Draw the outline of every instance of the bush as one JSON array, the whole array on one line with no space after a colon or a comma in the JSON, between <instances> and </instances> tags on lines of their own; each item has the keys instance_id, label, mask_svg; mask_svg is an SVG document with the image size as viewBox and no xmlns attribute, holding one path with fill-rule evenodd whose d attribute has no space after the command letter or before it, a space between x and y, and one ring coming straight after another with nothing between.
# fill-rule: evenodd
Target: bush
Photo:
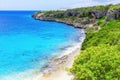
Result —
<instances>
[{"instance_id":1,"label":"bush","mask_svg":"<svg viewBox=\"0 0 120 80\"><path fill-rule=\"evenodd\" d=\"M97 32L92 32L88 34L87 33L86 39L85 39L82 47L82 51L80 55L77 58L74 63L73 68L71 68L71 71L75 76L74 80L120 80L120 48L120 21L118 21L114 20L109 22L104 26L103 26L100 28L102 29Z\"/></svg>"},{"instance_id":2,"label":"bush","mask_svg":"<svg viewBox=\"0 0 120 80\"><path fill-rule=\"evenodd\" d=\"M102 44L115 45L120 44L120 25L119 27L120 23L119 21L114 21L116 20L112 21L111 21L106 24L107 25L100 27L102 28L99 32L93 33L91 33L87 34L86 38L83 43L82 48L82 50L86 49L87 47L94 46L99 46L97 45Z\"/></svg>"},{"instance_id":3,"label":"bush","mask_svg":"<svg viewBox=\"0 0 120 80\"><path fill-rule=\"evenodd\" d=\"M97 47L91 47L87 49L86 50L81 52L81 53L75 61L75 62L72 69L71 68L71 72L75 74L75 80L119 80L120 78L120 53L117 47L119 46L112 46L104 45L100 45Z\"/></svg>"}]
</instances>

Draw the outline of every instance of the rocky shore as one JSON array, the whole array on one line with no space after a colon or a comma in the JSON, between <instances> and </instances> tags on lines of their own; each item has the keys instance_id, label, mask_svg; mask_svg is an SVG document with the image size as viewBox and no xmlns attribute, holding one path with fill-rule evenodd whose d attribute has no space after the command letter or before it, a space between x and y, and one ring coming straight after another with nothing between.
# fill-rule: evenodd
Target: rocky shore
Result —
<instances>
[{"instance_id":1,"label":"rocky shore","mask_svg":"<svg viewBox=\"0 0 120 80\"><path fill-rule=\"evenodd\" d=\"M44 13L39 13L41 14L34 14L33 17L34 19L39 20L45 21L56 22L62 23L73 26L73 27L77 28L81 28L85 29L85 28L93 26L92 22L91 24L87 24L77 23L72 23L68 21L55 18L51 17L46 17L45 18ZM87 20L86 20L82 23L87 23Z\"/></svg>"},{"instance_id":2,"label":"rocky shore","mask_svg":"<svg viewBox=\"0 0 120 80\"><path fill-rule=\"evenodd\" d=\"M57 55L53 57L53 58L48 61L48 65L47 63L40 71L34 71L34 70L30 73L33 74L33 76L26 78L22 79L25 80L70 80L74 78L74 76L68 71L72 66L77 55L79 55L82 43L85 37L85 36L81 38L80 42L74 44L68 47L64 50L62 51L60 55Z\"/></svg>"},{"instance_id":3,"label":"rocky shore","mask_svg":"<svg viewBox=\"0 0 120 80\"><path fill-rule=\"evenodd\" d=\"M42 71L40 72L42 72L40 76L39 77L40 80L70 80L74 78L74 76L73 75L68 72L70 71L66 71L70 69L68 68L71 68L74 62L76 56L80 53L80 49L83 41L84 39L84 37L83 37L80 43L77 43L72 46L68 48L62 52L64 54L54 56L51 60L49 60L47 65L46 65L41 69Z\"/></svg>"},{"instance_id":4,"label":"rocky shore","mask_svg":"<svg viewBox=\"0 0 120 80\"><path fill-rule=\"evenodd\" d=\"M54 22L52 21L63 23L69 25L70 25L76 28L80 28L84 29L98 25L97 20L101 19L101 18L105 17L105 21L104 21L105 23L110 20L114 19L119 20L120 18L120 8L119 8L112 10L111 10L106 7L105 8L104 10L91 10L87 12L82 12L82 14L87 14L87 16L81 17L81 12L70 10L63 11L59 11L55 12L57 11L50 12L48 15L48 12L41 12L33 14L33 18L37 20L47 21L51 21ZM80 53L80 49L82 44L79 44L76 49L75 48L72 52L67 55L65 55L61 57L60 58L56 57L49 61L48 65L44 66L42 72L43 72L42 76L38 79L43 80L70 80L75 77L72 75L68 75L69 73L64 69L67 68L71 68L73 64L75 56L76 56Z\"/></svg>"},{"instance_id":5,"label":"rocky shore","mask_svg":"<svg viewBox=\"0 0 120 80\"><path fill-rule=\"evenodd\" d=\"M51 11L45 12L38 12L34 14L33 15L32 17L37 20L48 21L57 22L64 23L68 25L70 25L76 28L81 28L85 29L89 27L91 27L95 25L99 25L97 23L98 20L104 17L105 17L105 23L110 20L114 19L119 20L120 18L120 8L117 8L112 10L110 9L106 6L105 5L103 10L98 9L98 10L91 7L91 10L85 11L80 11L82 10L78 11L80 10L77 11L73 9L73 10L60 11L56 11L50 12Z\"/></svg>"}]
</instances>

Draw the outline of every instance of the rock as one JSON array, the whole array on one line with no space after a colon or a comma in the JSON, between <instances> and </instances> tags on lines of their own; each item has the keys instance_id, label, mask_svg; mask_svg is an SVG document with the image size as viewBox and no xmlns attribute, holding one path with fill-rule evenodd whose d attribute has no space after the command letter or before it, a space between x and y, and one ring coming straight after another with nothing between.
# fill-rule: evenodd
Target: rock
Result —
<instances>
[{"instance_id":1,"label":"rock","mask_svg":"<svg viewBox=\"0 0 120 80\"><path fill-rule=\"evenodd\" d=\"M54 14L50 14L49 17L56 17L58 15Z\"/></svg>"},{"instance_id":2,"label":"rock","mask_svg":"<svg viewBox=\"0 0 120 80\"><path fill-rule=\"evenodd\" d=\"M53 13L48 16L49 17L51 17L56 18L57 16L57 18L65 16L64 15L64 13L62 12L58 13L54 13L53 15Z\"/></svg>"},{"instance_id":3,"label":"rock","mask_svg":"<svg viewBox=\"0 0 120 80\"><path fill-rule=\"evenodd\" d=\"M82 26L82 24L80 23L74 23L73 25L77 28L81 28Z\"/></svg>"},{"instance_id":4,"label":"rock","mask_svg":"<svg viewBox=\"0 0 120 80\"><path fill-rule=\"evenodd\" d=\"M81 13L80 12L74 11L67 11L63 13L64 15L64 17L77 16Z\"/></svg>"},{"instance_id":5,"label":"rock","mask_svg":"<svg viewBox=\"0 0 120 80\"><path fill-rule=\"evenodd\" d=\"M112 19L120 20L120 8L119 8L115 10L108 10L107 14L106 15L106 21L108 21Z\"/></svg>"},{"instance_id":6,"label":"rock","mask_svg":"<svg viewBox=\"0 0 120 80\"><path fill-rule=\"evenodd\" d=\"M31 16L35 19L39 19L44 16L44 13L36 13Z\"/></svg>"},{"instance_id":7,"label":"rock","mask_svg":"<svg viewBox=\"0 0 120 80\"><path fill-rule=\"evenodd\" d=\"M72 16L76 16L80 14L80 13L76 11L73 11L71 12Z\"/></svg>"},{"instance_id":8,"label":"rock","mask_svg":"<svg viewBox=\"0 0 120 80\"><path fill-rule=\"evenodd\" d=\"M85 24L89 24L90 23L89 19L84 18L81 23L85 25Z\"/></svg>"},{"instance_id":9,"label":"rock","mask_svg":"<svg viewBox=\"0 0 120 80\"><path fill-rule=\"evenodd\" d=\"M106 21L108 21L112 19L115 19L115 15L114 11L110 10L109 9L106 15Z\"/></svg>"},{"instance_id":10,"label":"rock","mask_svg":"<svg viewBox=\"0 0 120 80\"><path fill-rule=\"evenodd\" d=\"M72 16L71 12L67 12L69 11L65 12L64 15L65 17L69 17Z\"/></svg>"},{"instance_id":11,"label":"rock","mask_svg":"<svg viewBox=\"0 0 120 80\"><path fill-rule=\"evenodd\" d=\"M92 10L92 11L88 13L95 19L99 19L105 15L103 11L99 10Z\"/></svg>"},{"instance_id":12,"label":"rock","mask_svg":"<svg viewBox=\"0 0 120 80\"><path fill-rule=\"evenodd\" d=\"M120 21L120 8L119 8L115 10L115 19L119 19Z\"/></svg>"}]
</instances>

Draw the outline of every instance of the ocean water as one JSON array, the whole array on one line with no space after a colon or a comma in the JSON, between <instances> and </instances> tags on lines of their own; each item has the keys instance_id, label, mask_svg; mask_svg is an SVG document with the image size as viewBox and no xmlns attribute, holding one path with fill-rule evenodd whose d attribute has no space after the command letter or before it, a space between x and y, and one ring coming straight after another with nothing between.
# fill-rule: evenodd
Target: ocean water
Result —
<instances>
[{"instance_id":1,"label":"ocean water","mask_svg":"<svg viewBox=\"0 0 120 80\"><path fill-rule=\"evenodd\" d=\"M35 11L0 11L0 80L21 80L19 79L12 79L12 74L17 74L28 70L39 69L45 65L49 59L50 59L55 55L62 54L61 52L64 48L68 48L70 46L75 43L80 42L80 41L84 35L83 30L81 29L76 29L71 26L64 24L55 22L51 22L35 20L31 17L32 15ZM9 78L6 77L10 76L9 77Z\"/></svg>"}]
</instances>

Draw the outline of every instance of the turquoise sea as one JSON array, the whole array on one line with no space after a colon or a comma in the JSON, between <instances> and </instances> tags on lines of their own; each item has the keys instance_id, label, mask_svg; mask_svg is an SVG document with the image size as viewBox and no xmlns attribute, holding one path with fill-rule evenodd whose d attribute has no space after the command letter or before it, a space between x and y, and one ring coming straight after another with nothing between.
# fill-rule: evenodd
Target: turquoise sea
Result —
<instances>
[{"instance_id":1,"label":"turquoise sea","mask_svg":"<svg viewBox=\"0 0 120 80\"><path fill-rule=\"evenodd\" d=\"M68 48L69 47L73 44L79 42L83 38L81 37L85 36L82 29L77 29L65 24L55 22L51 22L35 20L32 18L32 14L36 11L0 11L0 80L23 80L21 79L12 79L12 74L17 74L23 72L27 70L35 69L39 69L45 65L49 59L50 59L55 55L62 54L61 52L64 48ZM9 79L8 77L9 75Z\"/></svg>"}]
</instances>

